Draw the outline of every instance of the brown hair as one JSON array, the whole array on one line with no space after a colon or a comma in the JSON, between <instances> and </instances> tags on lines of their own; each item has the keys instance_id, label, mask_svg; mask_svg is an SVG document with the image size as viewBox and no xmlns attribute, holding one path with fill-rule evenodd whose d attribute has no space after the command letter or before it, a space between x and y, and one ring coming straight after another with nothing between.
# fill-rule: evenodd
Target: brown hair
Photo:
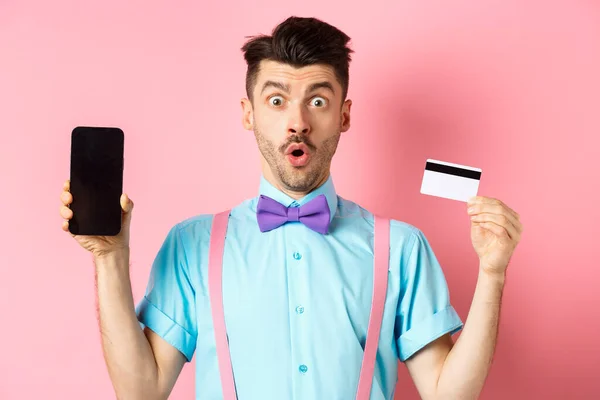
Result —
<instances>
[{"instance_id":1,"label":"brown hair","mask_svg":"<svg viewBox=\"0 0 600 400\"><path fill-rule=\"evenodd\" d=\"M342 88L342 103L346 99L349 82L349 65L353 51L347 47L350 37L337 28L316 18L304 18L291 16L273 29L271 36L261 35L251 37L242 48L247 65L246 82L246 91L248 98L252 101L252 93L256 82L261 60L269 60L288 64L295 67L300 67L317 64L323 64L333 67L336 77Z\"/></svg>"}]
</instances>

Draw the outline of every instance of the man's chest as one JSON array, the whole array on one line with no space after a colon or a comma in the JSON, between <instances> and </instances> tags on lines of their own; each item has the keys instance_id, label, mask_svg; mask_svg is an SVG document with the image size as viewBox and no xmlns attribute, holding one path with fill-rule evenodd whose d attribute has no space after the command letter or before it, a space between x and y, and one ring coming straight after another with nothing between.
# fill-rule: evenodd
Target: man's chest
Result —
<instances>
[{"instance_id":1,"label":"man's chest","mask_svg":"<svg viewBox=\"0 0 600 400\"><path fill-rule=\"evenodd\" d=\"M357 382L363 355L372 304L374 270L373 233L339 230L330 235L314 234L299 224L289 224L272 234L257 235L229 227L223 253L221 285L227 341L230 351L234 376L248 376L247 389L253 386L258 376L279 377L280 393L317 390L313 380L327 377L328 382ZM196 293L196 306L198 329L197 351L207 360L213 355L214 328L212 323L210 298L208 289L209 259L205 257L199 266L201 279L198 283ZM383 330L383 347L391 352L392 326ZM388 307L386 321L393 321L394 309ZM308 378L306 386L297 386Z\"/></svg>"},{"instance_id":2,"label":"man's chest","mask_svg":"<svg viewBox=\"0 0 600 400\"><path fill-rule=\"evenodd\" d=\"M366 329L371 302L373 271L373 252L364 239L332 236L326 237L307 230L300 225L285 227L278 235L260 236L244 240L242 236L236 236L229 246L230 251L225 253L223 264L223 286L224 306L229 308L232 327L236 324L235 320L245 321L250 309L264 314L265 320L276 322L298 319L305 325L318 326L322 329L340 327L340 319L353 320L359 330Z\"/></svg>"},{"instance_id":3,"label":"man's chest","mask_svg":"<svg viewBox=\"0 0 600 400\"><path fill-rule=\"evenodd\" d=\"M308 230L300 224L289 224L272 233L257 235L230 227L224 247L222 293L228 335L232 338L241 335L255 335L259 338L275 337L290 338L294 336L329 335L341 330L352 332L354 337L362 340L366 335L372 300L373 276L373 243L367 235L350 231L324 236ZM210 305L207 291L197 297L199 311L208 312ZM208 260L201 264L203 279L208 276ZM204 281L201 287L207 287Z\"/></svg>"}]
</instances>

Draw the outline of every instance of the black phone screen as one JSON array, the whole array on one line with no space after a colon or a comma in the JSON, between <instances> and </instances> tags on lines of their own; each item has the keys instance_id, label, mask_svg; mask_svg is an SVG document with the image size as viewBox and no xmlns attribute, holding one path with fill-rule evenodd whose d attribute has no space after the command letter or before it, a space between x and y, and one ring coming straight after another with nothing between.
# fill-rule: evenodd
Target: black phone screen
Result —
<instances>
[{"instance_id":1,"label":"black phone screen","mask_svg":"<svg viewBox=\"0 0 600 400\"><path fill-rule=\"evenodd\" d=\"M124 145L124 135L122 129L109 127L77 127L72 131L71 140L70 188L73 199L70 207L73 212L73 216L69 223L70 232L77 235L96 235L113 236L119 234L121 227L121 213L120 199L123 187Z\"/></svg>"}]
</instances>

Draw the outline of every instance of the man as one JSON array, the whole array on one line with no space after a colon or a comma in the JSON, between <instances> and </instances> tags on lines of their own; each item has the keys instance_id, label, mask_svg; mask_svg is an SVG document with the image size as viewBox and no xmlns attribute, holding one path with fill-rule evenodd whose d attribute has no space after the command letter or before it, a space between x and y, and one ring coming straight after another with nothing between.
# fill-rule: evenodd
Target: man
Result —
<instances>
[{"instance_id":1,"label":"man","mask_svg":"<svg viewBox=\"0 0 600 400\"><path fill-rule=\"evenodd\" d=\"M133 202L122 194L123 226L117 237L74 237L84 248L92 252L96 264L100 328L105 359L118 399L167 399L184 364L195 354L197 399L223 399L228 367L239 399L355 399L367 340L374 340L368 335L374 295L381 294L384 304L373 358L374 366L367 389L371 399L393 399L399 360L404 362L423 399L477 399L487 376L495 347L501 300L507 266L523 230L517 213L498 200L479 196L469 203L468 215L472 218L471 240L480 260L478 281L471 309L460 337L455 344L450 336L464 326L451 304L443 272L423 233L409 224L392 220L383 236L390 235L383 266L388 280L383 294L375 291L374 247L380 238L375 235L375 217L369 211L336 194L329 168L341 134L349 129L351 101L346 98L348 88L349 36L318 19L291 17L279 25L270 35L253 38L242 47L247 65L247 97L241 101L243 127L254 132L261 155L262 167L259 195L225 213L226 239L219 251L214 231L217 217L203 214L176 224L168 234L154 262L145 296L135 308L129 276L129 234ZM63 230L68 231L71 197L67 180L62 197ZM221 299L224 313L223 330L217 329ZM212 281L214 271L222 271L222 281ZM228 354L218 350L219 337Z\"/></svg>"}]
</instances>

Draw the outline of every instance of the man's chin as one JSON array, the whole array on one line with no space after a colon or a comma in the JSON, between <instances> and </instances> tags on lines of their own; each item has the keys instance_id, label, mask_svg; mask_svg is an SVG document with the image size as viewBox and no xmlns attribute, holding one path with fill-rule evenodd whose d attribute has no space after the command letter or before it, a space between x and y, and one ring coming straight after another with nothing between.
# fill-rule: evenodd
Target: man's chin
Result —
<instances>
[{"instance_id":1,"label":"man's chin","mask_svg":"<svg viewBox=\"0 0 600 400\"><path fill-rule=\"evenodd\" d=\"M313 185L316 178L315 173L308 166L298 167L294 167L287 165L284 171L283 176L279 176L281 180L289 189L297 191L304 191L309 189Z\"/></svg>"}]
</instances>

